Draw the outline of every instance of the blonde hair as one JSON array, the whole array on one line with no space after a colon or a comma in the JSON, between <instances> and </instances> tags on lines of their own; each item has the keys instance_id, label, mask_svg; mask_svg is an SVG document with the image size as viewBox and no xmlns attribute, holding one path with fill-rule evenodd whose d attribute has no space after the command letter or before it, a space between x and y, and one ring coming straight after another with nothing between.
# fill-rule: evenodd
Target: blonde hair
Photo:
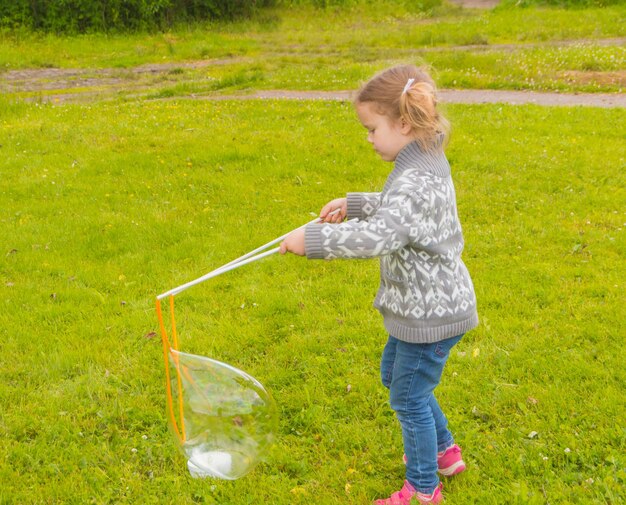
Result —
<instances>
[{"instance_id":1,"label":"blonde hair","mask_svg":"<svg viewBox=\"0 0 626 505\"><path fill-rule=\"evenodd\" d=\"M411 132L422 148L426 150L433 150L438 144L438 138L440 133L448 134L450 129L448 121L437 111L436 85L425 68L419 68L413 65L403 65L390 68L376 75L363 85L358 92L354 101L356 105L363 103L373 103L379 113L386 116L393 121L403 121L411 126Z\"/></svg>"}]
</instances>

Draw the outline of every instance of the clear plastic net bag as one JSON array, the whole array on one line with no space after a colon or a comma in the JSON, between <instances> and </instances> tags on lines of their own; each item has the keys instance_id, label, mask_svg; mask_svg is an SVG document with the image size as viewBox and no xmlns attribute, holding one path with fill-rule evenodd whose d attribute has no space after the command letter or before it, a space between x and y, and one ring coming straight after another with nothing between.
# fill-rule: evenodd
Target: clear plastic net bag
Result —
<instances>
[{"instance_id":1,"label":"clear plastic net bag","mask_svg":"<svg viewBox=\"0 0 626 505\"><path fill-rule=\"evenodd\" d=\"M179 439L181 451L185 454L189 471L193 477L211 477L233 480L244 476L260 462L273 441L277 420L275 403L262 385L250 375L232 366L209 358L170 350L170 361L177 374L171 381L174 404L182 405L182 418L181 428L184 432L184 437Z\"/></svg>"}]
</instances>

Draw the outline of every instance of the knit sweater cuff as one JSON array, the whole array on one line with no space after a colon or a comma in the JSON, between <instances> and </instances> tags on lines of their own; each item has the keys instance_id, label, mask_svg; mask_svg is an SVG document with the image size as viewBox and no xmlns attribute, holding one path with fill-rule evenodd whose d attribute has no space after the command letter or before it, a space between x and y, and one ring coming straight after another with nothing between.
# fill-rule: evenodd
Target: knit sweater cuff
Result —
<instances>
[{"instance_id":1,"label":"knit sweater cuff","mask_svg":"<svg viewBox=\"0 0 626 505\"><path fill-rule=\"evenodd\" d=\"M305 227L305 248L307 259L324 259L322 244L322 238L321 233L323 226L319 224L310 224Z\"/></svg>"},{"instance_id":2,"label":"knit sweater cuff","mask_svg":"<svg viewBox=\"0 0 626 505\"><path fill-rule=\"evenodd\" d=\"M356 218L361 219L362 217L362 197L360 193L347 193L347 218L348 220Z\"/></svg>"}]
</instances>

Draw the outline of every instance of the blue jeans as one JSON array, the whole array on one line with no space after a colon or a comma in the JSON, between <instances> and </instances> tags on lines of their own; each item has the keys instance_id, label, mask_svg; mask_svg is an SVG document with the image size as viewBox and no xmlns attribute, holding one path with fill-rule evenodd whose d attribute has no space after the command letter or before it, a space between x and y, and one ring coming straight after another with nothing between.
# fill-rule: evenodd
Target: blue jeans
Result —
<instances>
[{"instance_id":1,"label":"blue jeans","mask_svg":"<svg viewBox=\"0 0 626 505\"><path fill-rule=\"evenodd\" d=\"M441 452L455 442L447 426L447 420L436 400L433 392L439 382L451 349L463 336L458 336L428 344L407 343L390 336L383 352L381 363L381 376L383 385L390 390L390 404L401 424L404 448L407 459L406 478L417 491L430 494L438 486L439 480L437 473L437 452Z\"/></svg>"}]
</instances>

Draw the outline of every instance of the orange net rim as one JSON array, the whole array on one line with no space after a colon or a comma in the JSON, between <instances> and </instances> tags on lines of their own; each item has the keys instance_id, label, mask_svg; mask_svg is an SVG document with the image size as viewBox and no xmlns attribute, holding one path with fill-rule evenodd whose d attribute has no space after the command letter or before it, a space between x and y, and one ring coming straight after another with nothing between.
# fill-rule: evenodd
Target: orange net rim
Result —
<instances>
[{"instance_id":1,"label":"orange net rim","mask_svg":"<svg viewBox=\"0 0 626 505\"><path fill-rule=\"evenodd\" d=\"M180 443L185 443L186 439L184 421L184 413L182 391L182 384L181 373L178 355L175 353L172 354L176 372L177 379L178 395L178 414L180 422L180 427L176 419L174 402L172 392L169 357L171 349L178 351L178 341L176 328L174 304L174 295L169 296L170 314L172 334L172 346L168 337L164 321L161 305L161 300L157 297L156 304L156 308L161 334L165 372L167 405L168 417Z\"/></svg>"}]
</instances>

